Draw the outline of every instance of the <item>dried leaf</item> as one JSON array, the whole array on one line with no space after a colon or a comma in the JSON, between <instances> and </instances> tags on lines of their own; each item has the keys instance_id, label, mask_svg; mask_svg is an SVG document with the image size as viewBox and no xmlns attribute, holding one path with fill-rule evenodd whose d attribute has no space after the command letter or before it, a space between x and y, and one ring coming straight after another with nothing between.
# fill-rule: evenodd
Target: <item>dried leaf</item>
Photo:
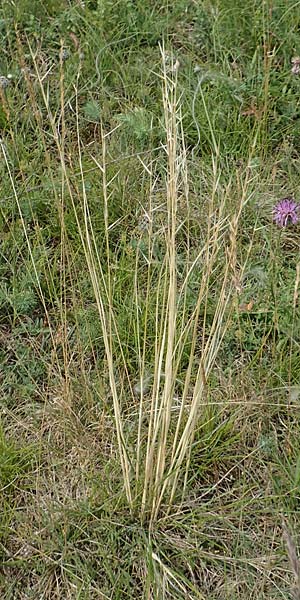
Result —
<instances>
[{"instance_id":1,"label":"dried leaf","mask_svg":"<svg viewBox=\"0 0 300 600\"><path fill-rule=\"evenodd\" d=\"M244 303L239 306L239 311L244 312L250 312L253 308L254 304L254 300L252 298L248 303Z\"/></svg>"}]
</instances>

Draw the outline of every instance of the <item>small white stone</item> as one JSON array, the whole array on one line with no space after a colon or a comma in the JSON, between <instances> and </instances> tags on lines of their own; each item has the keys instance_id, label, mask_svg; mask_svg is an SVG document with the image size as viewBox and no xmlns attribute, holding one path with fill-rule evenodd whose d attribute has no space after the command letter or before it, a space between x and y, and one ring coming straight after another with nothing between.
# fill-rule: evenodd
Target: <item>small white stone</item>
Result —
<instances>
[{"instance_id":1,"label":"small white stone","mask_svg":"<svg viewBox=\"0 0 300 600\"><path fill-rule=\"evenodd\" d=\"M1 75L0 78L0 88L4 90L5 89L9 86L10 82L10 80L6 77Z\"/></svg>"}]
</instances>

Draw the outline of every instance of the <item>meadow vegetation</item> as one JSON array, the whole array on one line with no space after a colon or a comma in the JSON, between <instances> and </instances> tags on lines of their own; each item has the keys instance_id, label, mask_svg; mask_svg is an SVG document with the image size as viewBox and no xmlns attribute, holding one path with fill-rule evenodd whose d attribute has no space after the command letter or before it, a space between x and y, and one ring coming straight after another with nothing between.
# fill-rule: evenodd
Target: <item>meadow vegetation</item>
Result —
<instances>
[{"instance_id":1,"label":"meadow vegetation","mask_svg":"<svg viewBox=\"0 0 300 600\"><path fill-rule=\"evenodd\" d=\"M62 0L3 0L0 9L1 54L0 61L0 235L0 558L0 589L3 600L174 600L260 600L300 598L300 566L297 558L300 518L300 291L299 224L279 228L273 220L273 206L284 196L300 197L300 75L293 61L300 53L300 3L289 0L165 0L89 0L85 2Z\"/></svg>"}]
</instances>

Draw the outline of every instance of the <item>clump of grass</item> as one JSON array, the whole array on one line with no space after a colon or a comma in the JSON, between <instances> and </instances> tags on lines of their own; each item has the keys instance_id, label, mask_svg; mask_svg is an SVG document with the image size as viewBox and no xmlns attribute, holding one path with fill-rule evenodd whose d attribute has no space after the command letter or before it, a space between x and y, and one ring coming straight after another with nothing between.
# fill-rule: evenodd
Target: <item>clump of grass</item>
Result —
<instances>
[{"instance_id":1,"label":"clump of grass","mask_svg":"<svg viewBox=\"0 0 300 600\"><path fill-rule=\"evenodd\" d=\"M208 379L226 329L232 292L232 278L235 267L236 253L235 239L242 206L238 206L230 221L226 216L226 195L220 205L214 203L219 177L217 157L212 160L215 177L215 188L212 201L205 209L208 226L205 239L192 262L189 255L189 238L186 239L186 262L183 266L180 284L178 280L178 264L177 235L186 222L178 209L179 198L189 213L188 177L180 105L177 98L176 72L167 71L163 49L163 97L166 135L164 178L166 183L165 226L160 235L162 258L158 266L153 259L154 250L151 223L145 240L147 255L145 268L146 284L146 302L141 302L139 275L141 270L139 253L136 254L134 281L135 314L132 318L132 326L137 333L139 396L138 418L124 411L130 397L134 407L135 399L128 367L120 342L118 327L118 316L114 307L113 287L108 263L105 278L94 235L87 197L84 192L85 227L78 225L99 312L109 374L110 389L113 401L117 438L126 494L131 510L138 511L143 521L147 514L151 522L155 522L164 503L171 509L180 482L183 498L187 479L195 430ZM148 323L151 311L155 311L154 331L151 335L154 341L153 371L151 375L151 388L146 397L144 392L146 347L149 334ZM102 163L96 161L103 179L103 188L107 258L110 254L108 198L112 199L106 175L105 154ZM223 279L209 324L206 313L211 287L212 274L217 270ZM196 268L201 274L201 281L191 313L187 313L186 294ZM175 403L176 386L183 353L188 342L189 346L186 369L179 400ZM116 376L118 366L114 358L119 352L122 357L124 374L127 381L120 393ZM145 169L151 179L155 179L155 175L145 163ZM103 154L108 134L103 134L102 141ZM225 245L226 231L229 236L229 246ZM132 443L135 447L133 454L128 448ZM146 451L141 450L143 439L146 445ZM195 359L196 344L200 358ZM226 257L221 269L221 255ZM151 215L151 201L150 196L148 210ZM202 335L198 336L198 329L202 328ZM135 439L131 431L136 427ZM128 421L131 432L128 436Z\"/></svg>"}]
</instances>

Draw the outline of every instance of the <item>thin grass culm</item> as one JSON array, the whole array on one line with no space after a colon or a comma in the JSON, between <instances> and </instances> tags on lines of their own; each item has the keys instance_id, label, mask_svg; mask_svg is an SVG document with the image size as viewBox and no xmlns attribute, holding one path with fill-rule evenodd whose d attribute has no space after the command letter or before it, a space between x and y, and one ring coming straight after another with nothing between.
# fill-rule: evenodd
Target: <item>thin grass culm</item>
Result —
<instances>
[{"instance_id":1,"label":"thin grass culm","mask_svg":"<svg viewBox=\"0 0 300 600\"><path fill-rule=\"evenodd\" d=\"M295 585L292 591L294 600L300 600L300 564L299 559L297 555L297 550L293 539L290 533L285 521L283 519L282 523L283 537L285 543L287 554L289 561L291 570L294 576Z\"/></svg>"}]
</instances>

